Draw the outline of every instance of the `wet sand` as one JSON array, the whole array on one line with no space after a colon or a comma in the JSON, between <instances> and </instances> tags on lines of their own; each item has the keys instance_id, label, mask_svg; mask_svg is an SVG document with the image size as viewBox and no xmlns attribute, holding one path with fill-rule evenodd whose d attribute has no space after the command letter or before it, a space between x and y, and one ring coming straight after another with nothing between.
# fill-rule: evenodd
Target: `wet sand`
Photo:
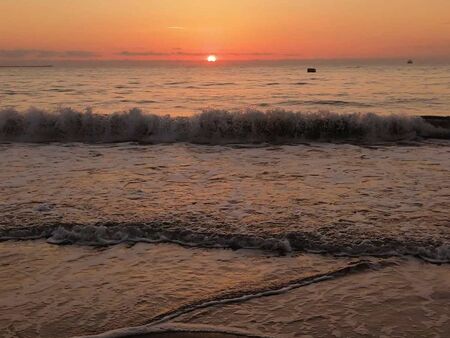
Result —
<instances>
[{"instance_id":1,"label":"wet sand","mask_svg":"<svg viewBox=\"0 0 450 338\"><path fill-rule=\"evenodd\" d=\"M163 333L151 333L147 334L137 335L128 336L127 338L246 338L251 336L232 334L213 332L165 332ZM257 336L252 336L255 337Z\"/></svg>"}]
</instances>

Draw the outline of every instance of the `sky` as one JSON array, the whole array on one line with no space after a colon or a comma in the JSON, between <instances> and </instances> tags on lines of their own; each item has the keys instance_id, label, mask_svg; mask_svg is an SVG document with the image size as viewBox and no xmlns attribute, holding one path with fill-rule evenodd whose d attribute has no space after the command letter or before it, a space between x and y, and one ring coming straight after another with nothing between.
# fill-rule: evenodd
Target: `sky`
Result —
<instances>
[{"instance_id":1,"label":"sky","mask_svg":"<svg viewBox=\"0 0 450 338\"><path fill-rule=\"evenodd\" d=\"M292 59L356 59L399 58L450 59L450 0L206 0L0 0L0 61L41 60L203 60L210 54L216 54L219 60Z\"/></svg>"}]
</instances>

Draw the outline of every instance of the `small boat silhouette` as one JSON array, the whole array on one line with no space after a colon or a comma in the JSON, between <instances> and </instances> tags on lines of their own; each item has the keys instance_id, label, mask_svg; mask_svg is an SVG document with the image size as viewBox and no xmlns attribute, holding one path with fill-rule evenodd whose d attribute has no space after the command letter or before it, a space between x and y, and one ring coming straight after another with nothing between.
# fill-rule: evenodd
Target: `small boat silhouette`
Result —
<instances>
[{"instance_id":1,"label":"small boat silhouette","mask_svg":"<svg viewBox=\"0 0 450 338\"><path fill-rule=\"evenodd\" d=\"M411 59L410 59L406 62L409 64L413 64L413 60Z\"/></svg>"},{"instance_id":2,"label":"small boat silhouette","mask_svg":"<svg viewBox=\"0 0 450 338\"><path fill-rule=\"evenodd\" d=\"M308 68L307 71L309 73L316 73L317 72L316 68Z\"/></svg>"}]
</instances>

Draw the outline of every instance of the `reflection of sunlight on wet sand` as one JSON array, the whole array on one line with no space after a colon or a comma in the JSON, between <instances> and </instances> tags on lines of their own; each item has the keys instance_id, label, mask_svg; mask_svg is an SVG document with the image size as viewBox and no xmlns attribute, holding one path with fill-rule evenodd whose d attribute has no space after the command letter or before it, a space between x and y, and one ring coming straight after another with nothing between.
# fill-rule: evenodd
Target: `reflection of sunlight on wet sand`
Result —
<instances>
[{"instance_id":1,"label":"reflection of sunlight on wet sand","mask_svg":"<svg viewBox=\"0 0 450 338\"><path fill-rule=\"evenodd\" d=\"M256 289L266 288L285 281L308 276L346 266L350 260L345 258L337 260L332 258L310 255L280 257L259 251L241 250L236 251L212 249L186 248L166 244L154 245L143 243L132 246L118 245L106 248L97 248L77 246L53 246L42 241L0 242L0 309L0 333L11 328L30 337L39 335L45 337L71 337L76 335L99 333L124 327L137 326L151 321L154 317L190 304L220 297L229 294L250 293ZM77 325L67 320L75 317ZM11 290L21 290L17 294ZM31 318L27 313L34 313ZM18 287L17 280L22 281Z\"/></svg>"},{"instance_id":2,"label":"reflection of sunlight on wet sand","mask_svg":"<svg viewBox=\"0 0 450 338\"><path fill-rule=\"evenodd\" d=\"M256 338L260 337L259 335L251 334L252 335L240 334L225 333L211 332L191 332L187 331L183 332L177 332L167 331L169 332L140 334L136 335L122 336L124 338Z\"/></svg>"},{"instance_id":3,"label":"reflection of sunlight on wet sand","mask_svg":"<svg viewBox=\"0 0 450 338\"><path fill-rule=\"evenodd\" d=\"M169 324L154 325L150 325L139 327L135 327L125 328L105 333L95 336L89 336L84 338L105 338L114 336L126 338L267 338L270 336L231 327L217 326L218 325L212 326L200 324L195 325L180 323L167 323Z\"/></svg>"},{"instance_id":4,"label":"reflection of sunlight on wet sand","mask_svg":"<svg viewBox=\"0 0 450 338\"><path fill-rule=\"evenodd\" d=\"M381 336L398 337L444 337L450 330L448 315L450 311L450 268L446 265L431 265L411 259L396 261L395 265L379 270L375 270L314 284L279 295L255 299L242 303L217 306L204 311L200 310L182 316L175 321L193 324L226 325L264 333L273 337L296 337L299 331L305 336L322 337L336 336L341 337Z\"/></svg>"}]
</instances>

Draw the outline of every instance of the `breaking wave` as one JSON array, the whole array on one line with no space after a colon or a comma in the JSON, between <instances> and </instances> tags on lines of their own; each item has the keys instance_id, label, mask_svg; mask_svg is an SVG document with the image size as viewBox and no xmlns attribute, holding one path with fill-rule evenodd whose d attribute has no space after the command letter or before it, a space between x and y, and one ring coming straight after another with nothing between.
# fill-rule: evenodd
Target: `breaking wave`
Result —
<instances>
[{"instance_id":1,"label":"breaking wave","mask_svg":"<svg viewBox=\"0 0 450 338\"><path fill-rule=\"evenodd\" d=\"M437 138L450 139L450 128L448 118L430 119L392 115L384 116L368 113L339 114L331 113L305 113L276 110L263 112L258 110L232 111L210 109L189 117L176 117L147 114L136 108L128 111L106 115L96 113L91 110L79 111L69 108L61 108L54 111L47 111L34 108L21 112L11 108L0 109L0 142L84 142L88 143L133 142L151 143L182 142L209 144L248 143L296 143L306 141L316 141L335 142L339 141L368 143L410 140L425 138Z\"/></svg>"},{"instance_id":2,"label":"breaking wave","mask_svg":"<svg viewBox=\"0 0 450 338\"><path fill-rule=\"evenodd\" d=\"M46 239L48 243L59 245L67 245L74 244L92 246L108 246L123 243L172 243L190 247L238 249L252 249L268 251L283 255L295 251L340 256L360 257L369 256L377 257L392 256L414 256L432 263L450 263L450 245L446 242L428 238L419 239L405 238L396 238L388 236L369 238L344 238L338 234L324 234L298 231L294 231L276 235L262 235L197 231L158 222L148 223L117 223L111 222L102 224L51 224L17 228L0 228L0 241L13 240L27 240Z\"/></svg>"}]
</instances>

